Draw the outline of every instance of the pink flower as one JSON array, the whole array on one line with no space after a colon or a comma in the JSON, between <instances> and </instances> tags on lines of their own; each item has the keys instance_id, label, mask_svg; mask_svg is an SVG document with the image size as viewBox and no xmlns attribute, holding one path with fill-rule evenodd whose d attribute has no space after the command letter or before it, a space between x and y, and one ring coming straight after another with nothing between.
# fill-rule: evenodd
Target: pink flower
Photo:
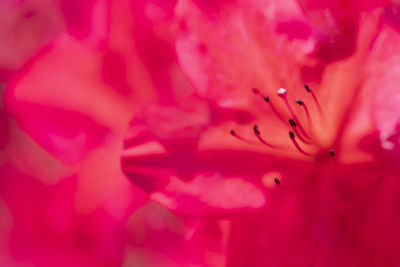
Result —
<instances>
[{"instance_id":1,"label":"pink flower","mask_svg":"<svg viewBox=\"0 0 400 267\"><path fill-rule=\"evenodd\" d=\"M149 193L150 197L177 213L205 216L240 215L228 217L230 226L227 250L227 266L394 266L399 263L398 223L400 218L397 208L399 189L398 149L399 145L398 89L396 85L398 60L398 5L389 2L347 1L219 1L215 2L186 0L176 4L172 21L166 15L163 23L151 21L150 17L138 20L150 31L157 32L169 26L177 32L166 60L159 62L143 53L142 57L150 63L158 62L159 69L150 69L155 77L169 69L169 77L161 76L160 101L135 115L126 138L122 159L122 168L131 181ZM189 83L181 90L170 87L175 81L174 68L176 60ZM153 48L165 44L161 39L153 40Z\"/></svg>"},{"instance_id":2,"label":"pink flower","mask_svg":"<svg viewBox=\"0 0 400 267\"><path fill-rule=\"evenodd\" d=\"M9 130L1 137L0 208L0 260L8 265L28 263L40 266L120 266L395 266L400 263L398 235L399 151L398 91L396 84L399 36L398 5L389 1L289 1L121 0L69 1L59 0L41 5L36 1L8 1L17 9L24 3L40 6L40 18L54 15L54 24L39 23L37 32L30 27L35 23L25 23L24 34L34 33L28 50L17 49L14 60L4 60L4 99L6 114L0 113L0 125ZM3 51L14 51L9 43ZM9 26L20 20L13 17Z\"/></svg>"}]
</instances>

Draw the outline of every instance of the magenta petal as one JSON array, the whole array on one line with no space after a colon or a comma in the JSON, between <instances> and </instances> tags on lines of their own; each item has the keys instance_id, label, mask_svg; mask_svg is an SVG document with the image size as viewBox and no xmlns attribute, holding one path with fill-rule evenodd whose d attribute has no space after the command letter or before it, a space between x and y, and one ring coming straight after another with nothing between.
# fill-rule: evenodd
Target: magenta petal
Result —
<instances>
[{"instance_id":1,"label":"magenta petal","mask_svg":"<svg viewBox=\"0 0 400 267\"><path fill-rule=\"evenodd\" d=\"M218 12L221 8L230 3L235 2L235 0L194 0L193 2L197 5L205 12L211 13L216 12Z\"/></svg>"},{"instance_id":2,"label":"magenta petal","mask_svg":"<svg viewBox=\"0 0 400 267\"><path fill-rule=\"evenodd\" d=\"M16 260L26 262L33 266L120 266L121 264L124 241L121 227L122 223L112 216L103 206L87 214L79 213L76 207L77 184L81 182L78 174L71 176L54 185L45 185L39 182L37 178L22 174L11 166L7 165L0 168L0 196L9 209L13 220L12 228L8 238L9 242L7 252ZM14 263L6 266L15 266Z\"/></svg>"},{"instance_id":3,"label":"magenta petal","mask_svg":"<svg viewBox=\"0 0 400 267\"><path fill-rule=\"evenodd\" d=\"M103 60L102 73L103 79L105 83L113 87L120 93L124 95L130 94L131 90L128 83L126 79L127 73L127 68L125 60L121 55L115 52L111 51L107 51L104 56Z\"/></svg>"},{"instance_id":4,"label":"magenta petal","mask_svg":"<svg viewBox=\"0 0 400 267\"><path fill-rule=\"evenodd\" d=\"M121 161L122 170L133 183L151 195L153 199L161 203L173 211L186 214L199 215L225 214L234 212L261 208L268 202L261 185L255 181L260 173L250 173L255 169L245 164L239 164L240 160L231 156L231 151L217 151L199 152L198 147L198 142L210 121L210 112L204 102L187 99L183 103L181 108L174 106L150 106L144 111L136 115L132 122L124 143L124 149ZM234 166L239 169L230 168Z\"/></svg>"},{"instance_id":5,"label":"magenta petal","mask_svg":"<svg viewBox=\"0 0 400 267\"><path fill-rule=\"evenodd\" d=\"M59 108L24 102L18 104L18 109L14 110L14 116L21 128L25 131L45 149L50 153L63 161L67 163L74 163L81 159L89 150L101 144L104 140L108 132L107 128L102 126L86 115L71 111L66 110Z\"/></svg>"},{"instance_id":6,"label":"magenta petal","mask_svg":"<svg viewBox=\"0 0 400 267\"><path fill-rule=\"evenodd\" d=\"M96 0L78 1L80 0L60 0L60 6L67 24L67 29L69 33L77 38L82 39L86 37L90 34L92 27L92 19L91 14Z\"/></svg>"},{"instance_id":7,"label":"magenta petal","mask_svg":"<svg viewBox=\"0 0 400 267\"><path fill-rule=\"evenodd\" d=\"M9 122L7 117L5 113L1 108L0 111L0 149L4 147L7 144L9 136Z\"/></svg>"}]
</instances>

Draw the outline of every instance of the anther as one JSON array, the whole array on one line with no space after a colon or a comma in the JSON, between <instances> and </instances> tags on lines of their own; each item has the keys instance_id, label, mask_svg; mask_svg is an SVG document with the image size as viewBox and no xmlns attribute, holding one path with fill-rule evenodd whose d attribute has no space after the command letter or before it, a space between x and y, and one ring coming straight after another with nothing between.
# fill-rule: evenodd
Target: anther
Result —
<instances>
[{"instance_id":1,"label":"anther","mask_svg":"<svg viewBox=\"0 0 400 267\"><path fill-rule=\"evenodd\" d=\"M266 102L270 102L270 100L268 96L264 96L264 99Z\"/></svg>"},{"instance_id":2,"label":"anther","mask_svg":"<svg viewBox=\"0 0 400 267\"><path fill-rule=\"evenodd\" d=\"M258 135L260 135L261 134L258 128L258 125L254 125L253 129L255 134Z\"/></svg>"},{"instance_id":3,"label":"anther","mask_svg":"<svg viewBox=\"0 0 400 267\"><path fill-rule=\"evenodd\" d=\"M296 138L295 137L295 135L293 131L289 131L289 137L292 139Z\"/></svg>"},{"instance_id":4,"label":"anther","mask_svg":"<svg viewBox=\"0 0 400 267\"><path fill-rule=\"evenodd\" d=\"M275 179L274 177L274 182L278 185L280 185L280 180L276 177Z\"/></svg>"},{"instance_id":5,"label":"anther","mask_svg":"<svg viewBox=\"0 0 400 267\"><path fill-rule=\"evenodd\" d=\"M287 121L289 121L289 123L292 127L296 127L296 124L294 120L292 119L294 118L291 118Z\"/></svg>"},{"instance_id":6,"label":"anther","mask_svg":"<svg viewBox=\"0 0 400 267\"><path fill-rule=\"evenodd\" d=\"M304 84L304 88L305 88L307 92L311 92L311 88L306 84Z\"/></svg>"},{"instance_id":7,"label":"anther","mask_svg":"<svg viewBox=\"0 0 400 267\"><path fill-rule=\"evenodd\" d=\"M235 136L235 131L234 130L230 130L230 134L233 136Z\"/></svg>"},{"instance_id":8,"label":"anther","mask_svg":"<svg viewBox=\"0 0 400 267\"><path fill-rule=\"evenodd\" d=\"M300 105L301 107L303 105L303 101L299 99L296 99L296 103Z\"/></svg>"}]
</instances>

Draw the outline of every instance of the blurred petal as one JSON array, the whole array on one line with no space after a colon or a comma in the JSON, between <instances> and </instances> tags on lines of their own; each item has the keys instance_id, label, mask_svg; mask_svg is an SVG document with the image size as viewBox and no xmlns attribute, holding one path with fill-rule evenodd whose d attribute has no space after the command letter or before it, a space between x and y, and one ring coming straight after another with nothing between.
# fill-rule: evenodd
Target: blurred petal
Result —
<instances>
[{"instance_id":1,"label":"blurred petal","mask_svg":"<svg viewBox=\"0 0 400 267\"><path fill-rule=\"evenodd\" d=\"M63 29L63 20L56 2L52 0L39 1L35 0L28 0L26 1L1 1L0 6L0 81L7 81L11 75L25 64L25 62L43 47Z\"/></svg>"},{"instance_id":2,"label":"blurred petal","mask_svg":"<svg viewBox=\"0 0 400 267\"><path fill-rule=\"evenodd\" d=\"M67 162L74 163L89 151L103 142L108 132L119 132L124 128L136 105L128 104L130 88L126 86L121 88L122 77L103 76L102 64L104 57L101 51L91 50L89 46L74 41L63 35L63 38L58 39L55 45L42 51L31 65L25 68L16 80L6 88L5 95L6 106L9 112L15 116L17 123L52 154ZM103 79L109 81L115 88L108 86ZM104 66L110 65L109 59L105 59ZM124 90L122 95L119 90Z\"/></svg>"}]
</instances>

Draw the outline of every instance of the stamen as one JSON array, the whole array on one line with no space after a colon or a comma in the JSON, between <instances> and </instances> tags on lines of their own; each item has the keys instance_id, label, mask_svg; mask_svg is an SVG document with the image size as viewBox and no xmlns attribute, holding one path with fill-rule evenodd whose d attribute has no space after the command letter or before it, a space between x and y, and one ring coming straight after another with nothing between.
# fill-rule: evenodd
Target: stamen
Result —
<instances>
[{"instance_id":1,"label":"stamen","mask_svg":"<svg viewBox=\"0 0 400 267\"><path fill-rule=\"evenodd\" d=\"M295 138L295 135L293 131L289 131L289 136L292 142L298 151L307 156L311 155L309 154L302 149L298 143Z\"/></svg>"},{"instance_id":2,"label":"stamen","mask_svg":"<svg viewBox=\"0 0 400 267\"><path fill-rule=\"evenodd\" d=\"M308 119L310 121L311 118L307 107L305 103L303 103L303 106Z\"/></svg>"},{"instance_id":3,"label":"stamen","mask_svg":"<svg viewBox=\"0 0 400 267\"><path fill-rule=\"evenodd\" d=\"M263 98L270 106L275 115L282 121L284 121L284 119L276 109L270 100L271 99L267 96L264 96Z\"/></svg>"},{"instance_id":4,"label":"stamen","mask_svg":"<svg viewBox=\"0 0 400 267\"><path fill-rule=\"evenodd\" d=\"M277 92L278 96L279 96L283 99L286 106L289 111L289 112L294 120L297 121L298 127L300 131L305 137L305 138L309 139L309 137L302 126L294 112L287 98L286 91L286 89L282 88L280 88Z\"/></svg>"},{"instance_id":5,"label":"stamen","mask_svg":"<svg viewBox=\"0 0 400 267\"><path fill-rule=\"evenodd\" d=\"M301 106L303 106L306 114L309 120L310 120L310 117L307 106L306 105L301 99L296 99L296 103Z\"/></svg>"},{"instance_id":6,"label":"stamen","mask_svg":"<svg viewBox=\"0 0 400 267\"><path fill-rule=\"evenodd\" d=\"M236 138L247 143L249 143L249 140L247 140L237 134L234 130L230 130L230 134Z\"/></svg>"},{"instance_id":7,"label":"stamen","mask_svg":"<svg viewBox=\"0 0 400 267\"><path fill-rule=\"evenodd\" d=\"M295 133L294 135L293 131L289 131L289 135L291 139L294 139L295 137Z\"/></svg>"},{"instance_id":8,"label":"stamen","mask_svg":"<svg viewBox=\"0 0 400 267\"><path fill-rule=\"evenodd\" d=\"M253 144L251 145L257 144L257 143L242 137L233 130L230 130L230 134L234 137L248 144Z\"/></svg>"},{"instance_id":9,"label":"stamen","mask_svg":"<svg viewBox=\"0 0 400 267\"><path fill-rule=\"evenodd\" d=\"M311 144L306 140L305 140L297 129L296 126L297 126L293 118L291 118L287 121L289 121L289 123L293 128L294 133L298 136L301 141L306 144Z\"/></svg>"},{"instance_id":10,"label":"stamen","mask_svg":"<svg viewBox=\"0 0 400 267\"><path fill-rule=\"evenodd\" d=\"M286 89L282 88L281 88L277 91L277 95L281 97L284 101L285 104L289 111L293 118L294 116L295 118L294 112L292 108L287 99L286 93Z\"/></svg>"},{"instance_id":11,"label":"stamen","mask_svg":"<svg viewBox=\"0 0 400 267\"><path fill-rule=\"evenodd\" d=\"M280 180L276 177L275 179L274 177L274 181L279 187L280 183Z\"/></svg>"},{"instance_id":12,"label":"stamen","mask_svg":"<svg viewBox=\"0 0 400 267\"><path fill-rule=\"evenodd\" d=\"M336 166L338 166L338 164L335 158L335 153L333 149L331 149L330 148L329 153L333 160Z\"/></svg>"},{"instance_id":13,"label":"stamen","mask_svg":"<svg viewBox=\"0 0 400 267\"><path fill-rule=\"evenodd\" d=\"M265 141L261 136L261 132L259 130L258 125L254 125L253 129L254 133L260 142L265 145L269 147L274 147L273 145Z\"/></svg>"},{"instance_id":14,"label":"stamen","mask_svg":"<svg viewBox=\"0 0 400 267\"><path fill-rule=\"evenodd\" d=\"M311 95L313 99L316 104L318 109L322 116L323 116L321 107L318 100L315 95L314 93L309 86L305 84L304 86L307 91L307 92L311 93Z\"/></svg>"},{"instance_id":15,"label":"stamen","mask_svg":"<svg viewBox=\"0 0 400 267\"><path fill-rule=\"evenodd\" d=\"M271 102L269 97L267 96L263 96L263 98L265 101L265 102L269 103L272 110L277 117L282 121L284 121L283 117L282 117ZM261 97L261 95L260 91L256 88L253 88L252 91L255 95L260 95Z\"/></svg>"}]
</instances>

